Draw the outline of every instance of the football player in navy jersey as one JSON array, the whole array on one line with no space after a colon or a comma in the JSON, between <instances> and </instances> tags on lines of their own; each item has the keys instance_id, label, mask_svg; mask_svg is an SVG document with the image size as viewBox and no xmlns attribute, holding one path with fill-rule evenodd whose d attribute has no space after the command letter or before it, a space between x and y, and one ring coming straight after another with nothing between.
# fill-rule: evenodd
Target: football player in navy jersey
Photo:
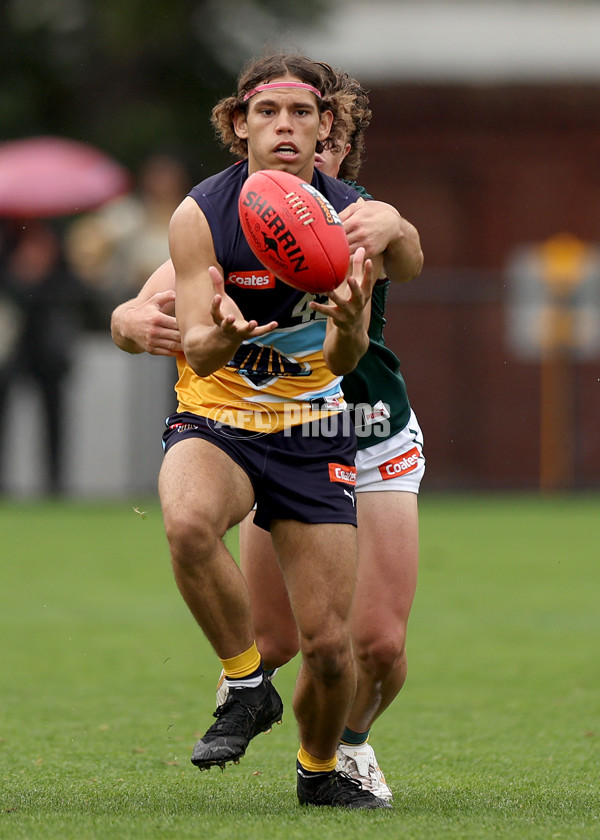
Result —
<instances>
[{"instance_id":1,"label":"football player in navy jersey","mask_svg":"<svg viewBox=\"0 0 600 840\"><path fill-rule=\"evenodd\" d=\"M359 689L344 731L345 742L338 750L338 769L343 769L376 794L388 799L392 797L372 750L366 742L370 725L398 692L406 676L405 636L407 620L415 590L418 544L416 497L424 466L420 430L408 402L397 359L383 345L381 331L388 280L376 288L382 316L372 314L370 349L359 365L364 375L350 373L343 385L357 403L383 398L391 403L395 414L387 437L379 424L371 424L371 434L359 436L358 497L360 555L358 585L353 608L353 637L359 668ZM252 525L250 516L242 531L242 566L251 589L254 625L261 650L272 668L286 661L297 652L298 638L285 588L277 583L278 568L266 533ZM117 308L113 316L113 336L117 345L130 352L146 351L160 355L174 355L180 350L179 335L171 309L174 298L172 267L165 265L158 270L139 296ZM422 257L417 231L391 207L380 202L356 203L341 214L352 250L364 243L372 254L385 247L387 276L404 282L420 273ZM316 154L316 166L331 174L354 181L360 168L365 133L370 117L367 95L357 82L343 73L336 74L340 105L337 115L338 142ZM392 461L395 470L383 482L376 469ZM375 490L388 490L383 496Z\"/></svg>"},{"instance_id":2,"label":"football player in navy jersey","mask_svg":"<svg viewBox=\"0 0 600 840\"><path fill-rule=\"evenodd\" d=\"M197 185L172 216L169 235L171 256L176 275L176 314L183 352L178 357L178 411L167 419L159 491L176 582L187 605L221 661L229 691L226 702L215 711L216 721L194 747L192 762L201 769L239 761L252 738L281 720L283 705L271 681L266 678L253 633L248 589L244 578L224 544L223 535L256 505L255 522L271 533L297 623L302 657L293 703L301 740L297 758L297 793L301 804L371 809L390 806L336 769L336 750L357 685L349 622L356 566L356 521L353 478L356 443L353 427L341 418L341 376L352 369L368 345L368 303L376 271L362 248L351 259L348 277L325 304L311 303L309 315L294 316L303 294L283 285L251 292L225 282L230 273L261 268L241 234L236 203L245 177L262 168L286 170L316 184L338 212L356 201L356 191L327 176L315 175L314 154L329 134L334 117L324 68L303 56L277 55L255 62L240 75L236 95L220 102L212 114L246 150L246 161ZM280 376L278 362L261 386L230 362L243 342L253 345L267 340L273 357L291 355L300 346L311 376ZM314 422L303 424L301 407L308 407ZM320 420L340 419L324 431Z\"/></svg>"}]
</instances>

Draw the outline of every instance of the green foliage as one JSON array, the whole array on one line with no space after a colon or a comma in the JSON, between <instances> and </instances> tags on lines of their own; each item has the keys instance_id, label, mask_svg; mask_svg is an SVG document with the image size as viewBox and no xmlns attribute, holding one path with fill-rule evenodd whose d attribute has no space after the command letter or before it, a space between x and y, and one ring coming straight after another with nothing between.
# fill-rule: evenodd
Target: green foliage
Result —
<instances>
[{"instance_id":1,"label":"green foliage","mask_svg":"<svg viewBox=\"0 0 600 840\"><path fill-rule=\"evenodd\" d=\"M95 4L82 0L10 0L0 5L0 25L4 43L0 55L0 118L4 138L56 133L96 144L133 168L151 152L164 151L179 155L197 178L230 161L215 143L209 121L211 107L219 98L232 92L239 67L248 57L227 29L226 3L205 0L104 0ZM261 6L269 12L272 25L284 29L302 21L313 20L328 6L326 0L281 3L238 0L231 8L232 22L245 13L255 18Z\"/></svg>"},{"instance_id":2,"label":"green foliage","mask_svg":"<svg viewBox=\"0 0 600 840\"><path fill-rule=\"evenodd\" d=\"M423 497L421 501L422 560L419 587L409 633L409 681L398 699L374 726L371 741L396 797L394 812L361 814L299 808L294 794L294 759L298 740L290 704L297 665L290 664L275 677L286 707L282 726L254 740L240 766L201 774L188 762L193 741L210 723L219 664L190 617L173 583L159 509L154 501L98 505L5 503L0 510L4 562L0 570L0 836L9 840L71 840L244 837L253 840L316 837L438 840L448 838L600 839L600 798L598 783L600 698L597 650L600 626L597 556L599 541L598 497Z\"/></svg>"}]
</instances>

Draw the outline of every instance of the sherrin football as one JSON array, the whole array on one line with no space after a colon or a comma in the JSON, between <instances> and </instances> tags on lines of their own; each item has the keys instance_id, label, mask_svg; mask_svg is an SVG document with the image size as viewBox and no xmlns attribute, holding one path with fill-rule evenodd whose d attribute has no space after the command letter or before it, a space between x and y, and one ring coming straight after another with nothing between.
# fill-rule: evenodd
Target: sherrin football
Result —
<instances>
[{"instance_id":1,"label":"sherrin football","mask_svg":"<svg viewBox=\"0 0 600 840\"><path fill-rule=\"evenodd\" d=\"M321 294L335 289L344 279L347 273L350 258L348 242L339 216L324 196L310 184L290 173L277 170L261 170L250 175L243 185L239 199L239 214L242 230L253 252L263 265L278 278L296 289L314 294Z\"/></svg>"}]
</instances>

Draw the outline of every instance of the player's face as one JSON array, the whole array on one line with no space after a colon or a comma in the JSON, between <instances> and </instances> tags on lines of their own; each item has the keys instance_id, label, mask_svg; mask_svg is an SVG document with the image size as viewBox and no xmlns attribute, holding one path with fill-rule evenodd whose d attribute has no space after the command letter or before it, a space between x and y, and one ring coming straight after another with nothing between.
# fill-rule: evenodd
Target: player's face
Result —
<instances>
[{"instance_id":1,"label":"player's face","mask_svg":"<svg viewBox=\"0 0 600 840\"><path fill-rule=\"evenodd\" d=\"M328 136L333 118L329 110L320 115L316 96L309 91L298 88L271 88L256 94L249 99L247 115L239 114L234 119L234 128L238 136L248 140L249 173L264 169L277 169L289 172L309 181L313 173L316 142ZM301 80L285 75L280 81L292 82ZM270 80L271 84L280 80Z\"/></svg>"},{"instance_id":2,"label":"player's face","mask_svg":"<svg viewBox=\"0 0 600 840\"><path fill-rule=\"evenodd\" d=\"M315 165L321 172L334 178L338 176L339 170L344 159L351 149L351 144L347 142L341 145L340 149L336 151L325 149L322 152L315 155Z\"/></svg>"}]
</instances>

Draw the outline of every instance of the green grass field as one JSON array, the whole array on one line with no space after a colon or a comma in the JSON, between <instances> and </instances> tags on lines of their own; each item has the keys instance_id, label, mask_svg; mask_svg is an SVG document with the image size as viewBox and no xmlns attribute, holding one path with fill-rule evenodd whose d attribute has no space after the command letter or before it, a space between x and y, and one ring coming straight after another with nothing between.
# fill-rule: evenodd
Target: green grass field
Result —
<instances>
[{"instance_id":1,"label":"green grass field","mask_svg":"<svg viewBox=\"0 0 600 840\"><path fill-rule=\"evenodd\" d=\"M402 694L373 730L371 742L395 794L394 812L358 813L300 808L295 797L296 728L289 705L296 668L292 662L275 679L288 709L281 726L253 741L240 766L200 774L188 760L194 740L211 723L218 663L192 621L172 579L159 509L155 502L97 504L49 503L0 505L0 530L3 560L0 570L0 838L75 840L169 838L241 838L273 840L311 837L445 840L451 838L600 838L600 496L543 499L533 496L426 497L421 500L421 576L409 634L409 680Z\"/></svg>"}]
</instances>

